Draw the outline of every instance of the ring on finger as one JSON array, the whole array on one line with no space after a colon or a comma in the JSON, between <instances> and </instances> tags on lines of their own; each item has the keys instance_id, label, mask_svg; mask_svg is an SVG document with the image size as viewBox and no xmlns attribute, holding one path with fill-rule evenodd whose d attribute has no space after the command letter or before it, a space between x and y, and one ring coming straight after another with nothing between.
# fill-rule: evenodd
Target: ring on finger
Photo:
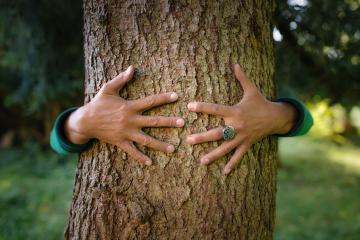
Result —
<instances>
[{"instance_id":1,"label":"ring on finger","mask_svg":"<svg viewBox=\"0 0 360 240\"><path fill-rule=\"evenodd\" d=\"M230 140L234 138L236 133L235 128L231 126L226 126L222 129L222 133L223 139L227 141L228 140Z\"/></svg>"}]
</instances>

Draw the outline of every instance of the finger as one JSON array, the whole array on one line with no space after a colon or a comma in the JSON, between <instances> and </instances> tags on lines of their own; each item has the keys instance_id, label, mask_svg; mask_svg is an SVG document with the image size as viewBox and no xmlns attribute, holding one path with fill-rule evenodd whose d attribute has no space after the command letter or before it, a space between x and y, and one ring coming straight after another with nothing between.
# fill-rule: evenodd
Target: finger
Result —
<instances>
[{"instance_id":1,"label":"finger","mask_svg":"<svg viewBox=\"0 0 360 240\"><path fill-rule=\"evenodd\" d=\"M161 141L154 138L143 132L139 132L141 133L135 134L132 136L132 140L138 143L147 147L149 147L159 151L171 153L175 151L175 147L172 145Z\"/></svg>"},{"instance_id":2,"label":"finger","mask_svg":"<svg viewBox=\"0 0 360 240\"><path fill-rule=\"evenodd\" d=\"M218 104L202 102L190 102L187 106L189 110L195 112L199 112L214 115L222 116L227 115L227 114L232 112L232 110L230 106L227 106Z\"/></svg>"},{"instance_id":3,"label":"finger","mask_svg":"<svg viewBox=\"0 0 360 240\"><path fill-rule=\"evenodd\" d=\"M239 140L235 139L231 141L226 141L209 153L203 156L200 161L202 165L203 164L206 165L214 161L230 152L233 149L238 145L238 141Z\"/></svg>"},{"instance_id":4,"label":"finger","mask_svg":"<svg viewBox=\"0 0 360 240\"><path fill-rule=\"evenodd\" d=\"M126 83L132 79L135 69L133 66L129 66L126 71L122 72L110 81L105 85L105 91L109 93L116 93L121 89L123 88Z\"/></svg>"},{"instance_id":5,"label":"finger","mask_svg":"<svg viewBox=\"0 0 360 240\"><path fill-rule=\"evenodd\" d=\"M238 163L245 153L249 148L250 147L246 144L245 144L238 146L234 154L224 168L224 174L229 174L232 170Z\"/></svg>"},{"instance_id":6,"label":"finger","mask_svg":"<svg viewBox=\"0 0 360 240\"><path fill-rule=\"evenodd\" d=\"M254 89L256 89L256 86L248 79L246 75L241 68L239 64L235 64L234 68L234 72L237 79L240 83L245 93Z\"/></svg>"},{"instance_id":7,"label":"finger","mask_svg":"<svg viewBox=\"0 0 360 240\"><path fill-rule=\"evenodd\" d=\"M172 117L154 116L140 116L137 121L138 124L142 127L183 127L185 122L184 119L176 117Z\"/></svg>"},{"instance_id":8,"label":"finger","mask_svg":"<svg viewBox=\"0 0 360 240\"><path fill-rule=\"evenodd\" d=\"M170 92L168 93L164 93L150 96L140 99L131 101L131 103L137 111L145 111L154 107L162 105L176 101L178 99L178 95L174 92Z\"/></svg>"},{"instance_id":9,"label":"finger","mask_svg":"<svg viewBox=\"0 0 360 240\"><path fill-rule=\"evenodd\" d=\"M221 139L222 137L222 127L217 127L219 128L215 128L208 131L196 134L189 135L186 139L186 142L189 144L197 144L212 141L216 141Z\"/></svg>"},{"instance_id":10,"label":"finger","mask_svg":"<svg viewBox=\"0 0 360 240\"><path fill-rule=\"evenodd\" d=\"M130 142L125 144L124 144L120 146L121 148L122 149L133 158L142 164L149 166L152 164L152 160L147 156L144 154L139 150L136 147L132 142Z\"/></svg>"}]
</instances>

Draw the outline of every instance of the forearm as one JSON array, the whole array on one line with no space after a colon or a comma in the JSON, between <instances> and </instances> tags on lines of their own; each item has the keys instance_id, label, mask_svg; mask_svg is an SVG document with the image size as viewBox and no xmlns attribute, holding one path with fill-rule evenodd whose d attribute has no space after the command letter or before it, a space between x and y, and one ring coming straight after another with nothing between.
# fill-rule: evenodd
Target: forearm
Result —
<instances>
[{"instance_id":1,"label":"forearm","mask_svg":"<svg viewBox=\"0 0 360 240\"><path fill-rule=\"evenodd\" d=\"M297 120L297 110L291 104L283 102L273 102L272 101L270 110L274 120L273 123L274 126L272 131L271 134L285 134L289 132L294 126Z\"/></svg>"},{"instance_id":2,"label":"forearm","mask_svg":"<svg viewBox=\"0 0 360 240\"><path fill-rule=\"evenodd\" d=\"M313 119L311 114L304 104L296 99L290 98L279 98L272 103L277 106L276 114L274 116L274 120L279 123L277 130L273 134L283 137L287 137L300 136L306 134L311 128L313 124Z\"/></svg>"},{"instance_id":3,"label":"forearm","mask_svg":"<svg viewBox=\"0 0 360 240\"><path fill-rule=\"evenodd\" d=\"M65 122L64 127L64 134L67 139L71 142L75 144L83 144L89 141L91 139L87 135L83 129L85 128L84 124L86 124L84 120L86 114L86 110L85 106L84 106L77 109L69 115Z\"/></svg>"},{"instance_id":4,"label":"forearm","mask_svg":"<svg viewBox=\"0 0 360 240\"><path fill-rule=\"evenodd\" d=\"M60 114L57 118L55 122L51 133L50 140L50 144L53 150L60 154L77 153L82 151L89 147L92 143L91 139L85 137L77 131L77 126L79 126L78 116L77 108L69 108ZM68 123L70 115L72 120Z\"/></svg>"}]
</instances>

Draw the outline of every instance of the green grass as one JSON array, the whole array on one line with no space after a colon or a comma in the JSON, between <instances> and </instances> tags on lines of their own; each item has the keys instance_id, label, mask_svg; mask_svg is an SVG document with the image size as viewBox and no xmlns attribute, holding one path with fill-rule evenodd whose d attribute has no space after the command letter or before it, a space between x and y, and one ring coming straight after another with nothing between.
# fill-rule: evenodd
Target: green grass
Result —
<instances>
[{"instance_id":1,"label":"green grass","mask_svg":"<svg viewBox=\"0 0 360 240\"><path fill-rule=\"evenodd\" d=\"M305 138L295 138L291 139L282 139L280 143L281 166L278 173L277 212L275 240L284 240L311 239L318 240L341 239L360 239L360 150L350 144L341 146L327 142L322 142ZM35 144L28 144L21 148L0 150L0 239L63 239L63 232L71 199L72 187L77 160L75 155L65 157L55 154L48 150L42 150Z\"/></svg>"},{"instance_id":2,"label":"green grass","mask_svg":"<svg viewBox=\"0 0 360 240\"><path fill-rule=\"evenodd\" d=\"M43 151L36 145L32 144L28 144L20 149L0 150L0 240L5 239L63 239L63 234L67 213L71 199L72 187L76 164L76 156L64 158L49 151Z\"/></svg>"},{"instance_id":3,"label":"green grass","mask_svg":"<svg viewBox=\"0 0 360 240\"><path fill-rule=\"evenodd\" d=\"M295 138L293 139L283 139L280 143L280 167L278 171L277 211L275 239L282 240L312 239L317 240L340 239L360 239L360 150L353 146L347 145L341 146L328 142L323 142L312 140L308 138Z\"/></svg>"}]
</instances>

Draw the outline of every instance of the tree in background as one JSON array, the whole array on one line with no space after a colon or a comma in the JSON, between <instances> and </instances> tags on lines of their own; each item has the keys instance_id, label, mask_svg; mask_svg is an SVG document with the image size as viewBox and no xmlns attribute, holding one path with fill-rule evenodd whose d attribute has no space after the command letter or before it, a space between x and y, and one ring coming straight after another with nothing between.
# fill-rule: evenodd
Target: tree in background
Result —
<instances>
[{"instance_id":1,"label":"tree in background","mask_svg":"<svg viewBox=\"0 0 360 240\"><path fill-rule=\"evenodd\" d=\"M360 3L356 0L335 1L317 0L290 0L286 1L278 1L275 16L276 53L277 77L281 93L299 95L306 100L316 95L324 98L328 98L335 102L340 102L348 106L359 103L360 81L359 83L360 67L360 32L359 28L360 24Z\"/></svg>"},{"instance_id":2,"label":"tree in background","mask_svg":"<svg viewBox=\"0 0 360 240\"><path fill-rule=\"evenodd\" d=\"M50 129L55 117L64 108L81 102L81 83L83 79L83 56L81 31L82 27L82 8L81 1L63 0L48 1L44 0L37 1L18 0L14 1L0 1L0 8L0 106L0 117L1 121L0 136L10 130L15 132L19 140L35 139L47 144Z\"/></svg>"},{"instance_id":3,"label":"tree in background","mask_svg":"<svg viewBox=\"0 0 360 240\"><path fill-rule=\"evenodd\" d=\"M177 151L172 155L141 148L155 161L152 166L143 168L116 147L100 142L96 143L91 149L81 154L78 165L69 220L65 235L67 239L272 239L274 225L277 145L274 138L266 138L251 148L233 173L226 177L222 173L223 160L202 168L197 161L204 151L218 145L214 143L191 146L181 142L185 135L221 125L220 119L201 114L189 113L186 109L187 102L194 100L233 105L240 100L242 90L235 80L231 68L232 64L240 62L249 76L268 98L273 97L275 89L273 79L274 68L271 20L275 4L271 1L190 1L155 1L147 2L110 0L105 2L84 0L85 85L85 102L89 101L105 82L132 63L145 69L143 77L129 84L121 93L123 98L132 99L174 90L179 96L179 102L146 113L166 116L175 115L184 117L188 124L182 129L148 129L147 133L177 146Z\"/></svg>"}]
</instances>

